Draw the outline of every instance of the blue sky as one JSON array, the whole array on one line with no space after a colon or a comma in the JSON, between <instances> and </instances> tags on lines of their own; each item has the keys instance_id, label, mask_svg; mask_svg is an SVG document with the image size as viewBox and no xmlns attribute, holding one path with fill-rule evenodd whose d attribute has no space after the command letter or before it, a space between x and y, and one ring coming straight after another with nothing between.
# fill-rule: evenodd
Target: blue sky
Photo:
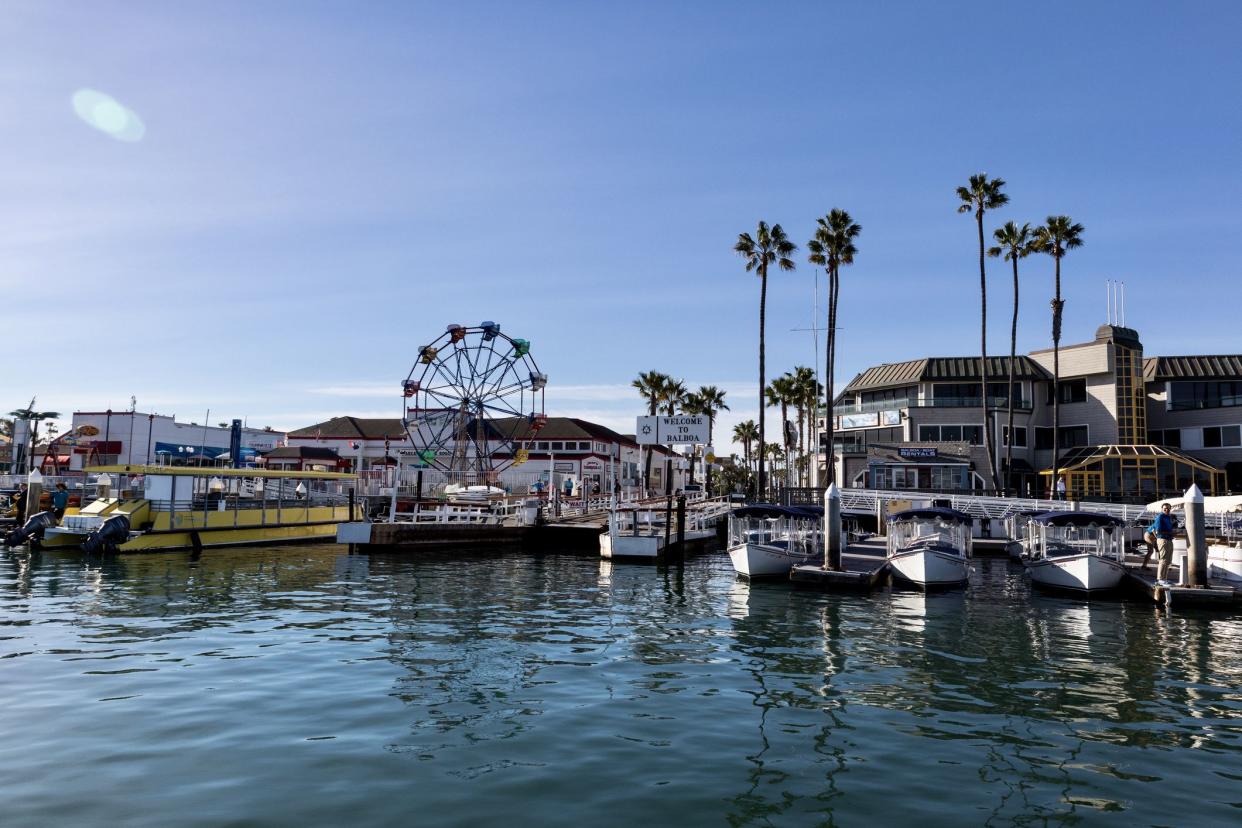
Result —
<instances>
[{"instance_id":1,"label":"blue sky","mask_svg":"<svg viewBox=\"0 0 1242 828\"><path fill-rule=\"evenodd\" d=\"M955 212L954 189L977 170L1005 178L1013 202L987 224L1067 213L1086 226L1086 246L1065 259L1066 341L1086 340L1104 319L1105 279L1127 281L1128 315L1150 354L1239 352L1237 245L1242 218L1241 6L1235 3L512 3L7 3L0 19L0 270L8 358L0 362L0 406L7 410L38 394L41 406L65 411L128 405L190 419L246 416L252 425L298 427L335 414L396 415L396 391L421 345L451 323L497 319L508 332L529 338L549 383L549 413L588 416L621 428L641 406L627 384L642 369L727 387L732 408L723 426L755 413L758 284L730 249L738 233L775 220L804 248L816 217L839 205L864 226L857 263L843 274L838 382L872 364L921 356L977 353L979 313L975 225ZM812 296L814 272L800 251L798 271L772 277L768 305L768 376L811 361ZM1051 260L1024 261L1019 349L1048 346ZM145 127L140 140L118 141L77 117L71 98L80 89L100 90L134 112ZM991 267L990 351L1007 350L1009 272Z\"/></svg>"}]
</instances>

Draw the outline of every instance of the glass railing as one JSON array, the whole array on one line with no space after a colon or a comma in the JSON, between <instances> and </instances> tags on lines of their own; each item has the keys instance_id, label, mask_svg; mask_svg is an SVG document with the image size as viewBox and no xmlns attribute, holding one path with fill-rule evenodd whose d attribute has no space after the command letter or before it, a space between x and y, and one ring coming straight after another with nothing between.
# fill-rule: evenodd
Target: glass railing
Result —
<instances>
[{"instance_id":1,"label":"glass railing","mask_svg":"<svg viewBox=\"0 0 1242 828\"><path fill-rule=\"evenodd\" d=\"M1218 398L1198 400L1173 400L1170 404L1170 410L1177 411L1210 409L1214 408L1242 406L1242 396L1222 396Z\"/></svg>"},{"instance_id":2,"label":"glass railing","mask_svg":"<svg viewBox=\"0 0 1242 828\"><path fill-rule=\"evenodd\" d=\"M871 401L854 405L839 405L834 407L834 413L838 415L857 414L916 407L940 407L963 408L983 406L981 398L975 397L935 397L922 400L915 398L906 398L890 400ZM1008 404L1007 398L1002 396L993 396L988 399L989 407L1000 409L1007 408ZM1015 402L1015 410L1029 411L1032 407L1031 401L1020 399Z\"/></svg>"}]
</instances>

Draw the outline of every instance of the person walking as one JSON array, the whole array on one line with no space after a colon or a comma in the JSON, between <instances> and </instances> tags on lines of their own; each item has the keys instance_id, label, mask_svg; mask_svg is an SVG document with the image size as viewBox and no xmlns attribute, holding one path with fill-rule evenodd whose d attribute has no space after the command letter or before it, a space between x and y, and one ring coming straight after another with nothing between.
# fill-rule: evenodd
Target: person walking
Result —
<instances>
[{"instance_id":1,"label":"person walking","mask_svg":"<svg viewBox=\"0 0 1242 828\"><path fill-rule=\"evenodd\" d=\"M1148 528L1149 532L1155 536L1158 550L1158 563L1156 575L1156 584L1166 587L1173 585L1167 579L1168 572L1172 562L1173 554L1173 538L1176 525L1171 515L1171 503L1162 503L1161 510Z\"/></svg>"},{"instance_id":2,"label":"person walking","mask_svg":"<svg viewBox=\"0 0 1242 828\"><path fill-rule=\"evenodd\" d=\"M52 498L53 512L58 524L63 517L67 508L69 496L65 483L57 483Z\"/></svg>"}]
</instances>

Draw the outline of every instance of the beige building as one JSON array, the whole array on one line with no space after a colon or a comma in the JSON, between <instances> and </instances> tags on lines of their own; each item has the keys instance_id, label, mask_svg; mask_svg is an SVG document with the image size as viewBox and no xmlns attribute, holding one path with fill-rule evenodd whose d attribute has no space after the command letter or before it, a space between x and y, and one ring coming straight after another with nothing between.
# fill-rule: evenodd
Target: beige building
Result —
<instances>
[{"instance_id":1,"label":"beige building","mask_svg":"<svg viewBox=\"0 0 1242 828\"><path fill-rule=\"evenodd\" d=\"M1058 466L1069 496L1150 499L1183 491L1193 480L1210 494L1242 489L1242 356L1145 357L1136 330L1104 324L1091 341L1060 348ZM988 358L987 424L983 414L981 358L927 358L873 367L855 377L837 399L835 454L838 477L846 486L934 491L986 491L992 488L982 434L985 427L992 431L999 485L1022 494L1050 494L1053 490L1053 352L1049 349L1017 357L1014 364L1014 415L1012 465L1008 465L1008 357Z\"/></svg>"}]
</instances>

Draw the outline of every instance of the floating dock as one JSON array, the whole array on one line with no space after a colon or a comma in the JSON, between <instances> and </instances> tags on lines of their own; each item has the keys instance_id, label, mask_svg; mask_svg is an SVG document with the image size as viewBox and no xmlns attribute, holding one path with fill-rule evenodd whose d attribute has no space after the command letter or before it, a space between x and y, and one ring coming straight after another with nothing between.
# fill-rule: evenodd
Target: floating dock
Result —
<instances>
[{"instance_id":1,"label":"floating dock","mask_svg":"<svg viewBox=\"0 0 1242 828\"><path fill-rule=\"evenodd\" d=\"M842 570L825 570L822 566L804 565L795 567L791 570L789 578L793 585L829 591L871 591L882 584L887 574L886 549L884 537L877 537L849 544L842 552Z\"/></svg>"},{"instance_id":2,"label":"floating dock","mask_svg":"<svg viewBox=\"0 0 1242 828\"><path fill-rule=\"evenodd\" d=\"M1153 569L1144 570L1137 564L1128 562L1126 583L1130 590L1145 595L1153 601L1171 610L1190 610L1197 609L1242 611L1242 592L1230 583L1217 579L1210 579L1207 587L1173 586L1166 587L1156 584Z\"/></svg>"}]
</instances>

